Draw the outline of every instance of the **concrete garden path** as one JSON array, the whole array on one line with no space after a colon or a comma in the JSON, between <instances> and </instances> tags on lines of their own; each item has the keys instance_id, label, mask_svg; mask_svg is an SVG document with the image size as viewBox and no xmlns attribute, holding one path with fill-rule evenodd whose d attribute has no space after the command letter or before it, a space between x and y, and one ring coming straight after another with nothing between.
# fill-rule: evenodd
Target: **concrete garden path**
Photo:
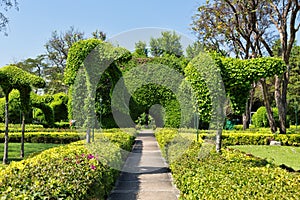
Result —
<instances>
[{"instance_id":1,"label":"concrete garden path","mask_svg":"<svg viewBox=\"0 0 300 200\"><path fill-rule=\"evenodd\" d=\"M153 132L152 130L145 130L140 132L135 140L135 144L131 153L129 154L119 178L116 183L116 185L109 197L108 200L177 200L179 193L175 187L172 182L172 177L169 169L167 164L161 154L161 152Z\"/></svg>"}]
</instances>

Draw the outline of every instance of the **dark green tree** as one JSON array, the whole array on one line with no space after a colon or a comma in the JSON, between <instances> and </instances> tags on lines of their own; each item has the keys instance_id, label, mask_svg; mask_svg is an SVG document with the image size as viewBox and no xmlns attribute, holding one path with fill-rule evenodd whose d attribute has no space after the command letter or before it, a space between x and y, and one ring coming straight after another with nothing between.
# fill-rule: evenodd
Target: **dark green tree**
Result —
<instances>
[{"instance_id":1,"label":"dark green tree","mask_svg":"<svg viewBox=\"0 0 300 200\"><path fill-rule=\"evenodd\" d=\"M139 42L135 43L135 48L134 55L135 53L137 57L148 57L148 51L146 42L141 41L137 41Z\"/></svg>"},{"instance_id":2,"label":"dark green tree","mask_svg":"<svg viewBox=\"0 0 300 200\"><path fill-rule=\"evenodd\" d=\"M203 45L198 41L194 42L193 44L189 45L188 46L186 49L186 54L188 55L186 55L188 59L192 59L197 56L198 56L200 52L204 50L203 47Z\"/></svg>"}]
</instances>

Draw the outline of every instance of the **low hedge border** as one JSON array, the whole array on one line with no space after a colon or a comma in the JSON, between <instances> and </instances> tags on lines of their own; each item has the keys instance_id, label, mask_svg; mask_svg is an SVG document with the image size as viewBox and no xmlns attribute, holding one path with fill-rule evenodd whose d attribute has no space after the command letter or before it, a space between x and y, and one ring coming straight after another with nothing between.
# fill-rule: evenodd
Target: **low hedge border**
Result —
<instances>
[{"instance_id":1,"label":"low hedge border","mask_svg":"<svg viewBox=\"0 0 300 200\"><path fill-rule=\"evenodd\" d=\"M84 137L84 135L76 132L26 132L25 135L25 142L28 143L47 143L64 144L68 144L72 142L78 141ZM9 133L9 142L16 143L21 141L21 133ZM0 132L0 142L4 143L4 134Z\"/></svg>"},{"instance_id":2,"label":"low hedge border","mask_svg":"<svg viewBox=\"0 0 300 200\"><path fill-rule=\"evenodd\" d=\"M0 171L0 189L1 199L105 199L113 187L116 179L118 177L119 171L108 166L106 162L111 161L120 166L122 165L126 155L124 155L119 147L123 147L125 150L130 151L134 141L134 136L120 132L116 132L110 134L106 133L101 136L103 140L105 139L111 141L108 148L96 142L86 146L83 141L74 142L68 145L57 147L47 150L36 156L19 162L13 162L8 166L4 170ZM110 157L110 161L105 159Z\"/></svg>"},{"instance_id":3,"label":"low hedge border","mask_svg":"<svg viewBox=\"0 0 300 200\"><path fill-rule=\"evenodd\" d=\"M289 146L300 146L300 134L273 134L267 133L259 134L259 132L255 133L247 132L231 132L225 131L222 135L222 146L243 145L269 145L271 140L280 141L282 145ZM184 134L189 134L195 138L196 138L195 130L191 130L187 129L185 130L171 129L157 129L156 133L156 137L162 149L168 143L170 143L175 138L179 131ZM207 139L214 139L216 134L211 133L210 135L208 131L200 130L199 136L202 140Z\"/></svg>"},{"instance_id":4,"label":"low hedge border","mask_svg":"<svg viewBox=\"0 0 300 200\"><path fill-rule=\"evenodd\" d=\"M223 149L221 154L215 153L214 146L209 147L209 145L205 147L201 142L193 142L190 146L180 157L175 160L168 159L171 155L165 155L169 162L175 183L180 192L180 199L188 200L207 199L298 199L300 192L300 175L297 173L290 173L285 170L270 163L263 159L257 158L249 154L245 154L235 150L227 149ZM173 129L161 129L155 133L159 144L163 151L171 147L170 144L176 146L176 143L171 141L176 138L177 132ZM205 155L199 154L204 149L208 150ZM228 143L232 141L227 139Z\"/></svg>"}]
</instances>

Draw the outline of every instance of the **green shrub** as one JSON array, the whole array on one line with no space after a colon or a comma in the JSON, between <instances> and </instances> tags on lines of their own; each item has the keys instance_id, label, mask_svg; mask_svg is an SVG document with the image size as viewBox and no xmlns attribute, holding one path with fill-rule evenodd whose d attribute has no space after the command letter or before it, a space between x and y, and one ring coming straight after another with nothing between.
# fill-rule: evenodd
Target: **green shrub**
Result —
<instances>
[{"instance_id":1,"label":"green shrub","mask_svg":"<svg viewBox=\"0 0 300 200\"><path fill-rule=\"evenodd\" d=\"M0 192L2 199L105 199L108 195L113 187L116 179L119 173L117 170L113 169L106 164L112 161L115 165L122 166L124 156L119 147L126 147L126 150L131 149L134 140L133 136L120 132L103 134L102 138L112 141L108 146L98 145L98 143L91 143L91 145L86 145L82 142L78 142L67 145L54 148L47 150L36 156L19 162L13 162L0 172ZM108 157L109 160L103 159Z\"/></svg>"},{"instance_id":2,"label":"green shrub","mask_svg":"<svg viewBox=\"0 0 300 200\"><path fill-rule=\"evenodd\" d=\"M300 178L299 174L290 173L270 163L263 159L257 158L249 154L241 153L235 150L222 149L222 154L215 153L214 148L210 145L205 145L201 142L199 143L193 142L188 149L181 152L181 156L174 160L169 159L170 164L170 168L172 172L175 184L180 191L180 199L188 200L207 199L297 199L300 194ZM175 138L177 131L173 129L159 129L156 133L157 140L162 150L166 149L169 143ZM259 134L252 134L255 138L248 139L250 134L240 134L232 133L227 135L230 139L223 139L232 142L242 140L253 142L257 139L260 141ZM186 134L193 135L194 132L190 130L186 130ZM207 138L207 135L202 132L200 137ZM167 154L166 158L172 156ZM239 137L234 137L234 135L239 135ZM283 137L282 134L277 136ZM293 137L296 135L289 135ZM169 153L173 153L171 150Z\"/></svg>"},{"instance_id":3,"label":"green shrub","mask_svg":"<svg viewBox=\"0 0 300 200\"><path fill-rule=\"evenodd\" d=\"M253 125L256 127L269 127L269 122L267 116L266 108L263 106L262 106L253 114L252 119ZM279 125L278 108L273 108L273 114L277 128Z\"/></svg>"},{"instance_id":4,"label":"green shrub","mask_svg":"<svg viewBox=\"0 0 300 200\"><path fill-rule=\"evenodd\" d=\"M52 107L54 114L54 120L55 122L66 121L68 120L68 110L67 106L68 102L68 95L67 95L64 93L58 93L53 95L53 100L50 104L51 108Z\"/></svg>"},{"instance_id":5,"label":"green shrub","mask_svg":"<svg viewBox=\"0 0 300 200\"><path fill-rule=\"evenodd\" d=\"M253 156L226 149L222 154L210 153L204 158L199 158L199 153L201 148L201 144L195 144L179 159L170 165L176 185L181 192L180 199L186 200L190 199L194 200L199 199L297 199L300 194L300 175L290 173L269 163L265 160L253 157Z\"/></svg>"},{"instance_id":6,"label":"green shrub","mask_svg":"<svg viewBox=\"0 0 300 200\"><path fill-rule=\"evenodd\" d=\"M77 141L84 137L84 135L76 132L26 132L25 135L24 142L29 143L49 143L62 144L66 144ZM14 133L9 133L9 142L14 142L12 143L20 142L21 140L21 133L19 132L12 132ZM0 132L0 142L4 143L4 134Z\"/></svg>"}]
</instances>

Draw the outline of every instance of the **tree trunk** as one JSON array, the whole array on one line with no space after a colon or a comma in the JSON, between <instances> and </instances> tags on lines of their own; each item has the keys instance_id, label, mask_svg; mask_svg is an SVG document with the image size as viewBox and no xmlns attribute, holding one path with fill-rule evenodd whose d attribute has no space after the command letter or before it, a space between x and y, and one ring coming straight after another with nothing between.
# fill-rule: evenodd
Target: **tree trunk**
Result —
<instances>
[{"instance_id":1,"label":"tree trunk","mask_svg":"<svg viewBox=\"0 0 300 200\"><path fill-rule=\"evenodd\" d=\"M287 74L284 74L285 77L282 81L281 77L275 76L275 99L278 110L279 122L280 134L285 134L286 132L286 114L287 106L286 97L287 91L288 79ZM281 89L282 86L282 91ZM287 71L286 73L288 73Z\"/></svg>"},{"instance_id":2,"label":"tree trunk","mask_svg":"<svg viewBox=\"0 0 300 200\"><path fill-rule=\"evenodd\" d=\"M9 120L8 111L9 93L8 93L6 94L5 95L5 134L4 151L3 160L3 164L8 164L8 142L9 138L8 133L9 129L8 131L8 124Z\"/></svg>"},{"instance_id":3,"label":"tree trunk","mask_svg":"<svg viewBox=\"0 0 300 200\"><path fill-rule=\"evenodd\" d=\"M245 108L245 113L243 113L243 117L242 115L243 121L243 130L245 130L249 128L250 122L250 118L252 107L253 101L255 90L255 85L253 82L252 87L251 91L250 89L249 96L250 96L249 100L247 100Z\"/></svg>"},{"instance_id":4,"label":"tree trunk","mask_svg":"<svg viewBox=\"0 0 300 200\"><path fill-rule=\"evenodd\" d=\"M267 115L270 127L272 133L275 133L277 131L276 124L274 119L272 110L268 97L267 91L268 91L266 83L264 79L262 79L260 80L262 92L263 98L267 113Z\"/></svg>"},{"instance_id":5,"label":"tree trunk","mask_svg":"<svg viewBox=\"0 0 300 200\"><path fill-rule=\"evenodd\" d=\"M22 126L21 130L22 128L21 133L21 146L20 157L23 158L24 158L25 153L24 152L24 140L25 126L25 114L26 113L22 112Z\"/></svg>"},{"instance_id":6,"label":"tree trunk","mask_svg":"<svg viewBox=\"0 0 300 200\"><path fill-rule=\"evenodd\" d=\"M216 152L220 153L219 152L221 151L221 148L222 144L221 146L222 140L222 129L217 129L216 138Z\"/></svg>"},{"instance_id":7,"label":"tree trunk","mask_svg":"<svg viewBox=\"0 0 300 200\"><path fill-rule=\"evenodd\" d=\"M90 138L91 136L90 132L90 128L88 128L86 132L86 143L90 143Z\"/></svg>"}]
</instances>

